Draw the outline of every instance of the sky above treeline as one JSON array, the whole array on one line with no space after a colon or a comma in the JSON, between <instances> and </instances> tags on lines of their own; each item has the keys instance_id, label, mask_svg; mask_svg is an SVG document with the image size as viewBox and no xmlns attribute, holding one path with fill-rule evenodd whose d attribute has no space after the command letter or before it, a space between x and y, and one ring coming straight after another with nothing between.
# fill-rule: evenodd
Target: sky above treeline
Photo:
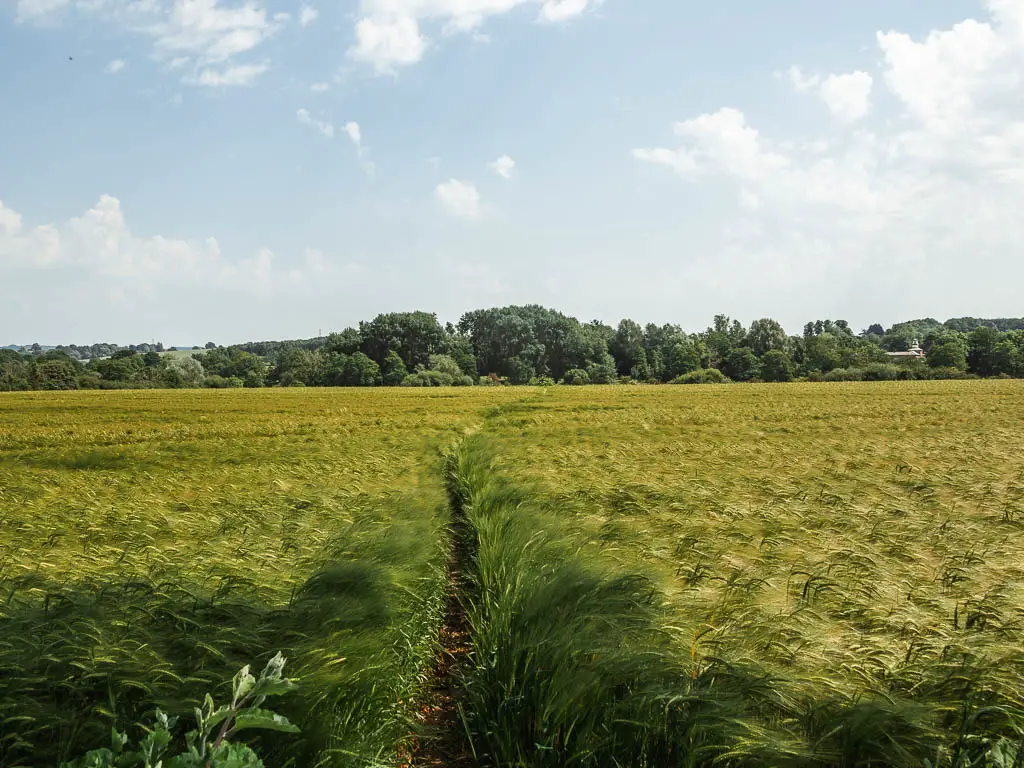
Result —
<instances>
[{"instance_id":1,"label":"sky above treeline","mask_svg":"<svg viewBox=\"0 0 1024 768\"><path fill-rule=\"evenodd\" d=\"M312 0L0 0L0 344L164 341L166 345L305 337L346 327L382 312L423 309L455 322L468 309L537 302L586 320L672 322L697 331L722 312L744 321L771 315L794 333L809 319L845 318L857 329L918 317L1020 316L1024 266L1024 0L863 0L858 3L642 0Z\"/></svg>"}]
</instances>

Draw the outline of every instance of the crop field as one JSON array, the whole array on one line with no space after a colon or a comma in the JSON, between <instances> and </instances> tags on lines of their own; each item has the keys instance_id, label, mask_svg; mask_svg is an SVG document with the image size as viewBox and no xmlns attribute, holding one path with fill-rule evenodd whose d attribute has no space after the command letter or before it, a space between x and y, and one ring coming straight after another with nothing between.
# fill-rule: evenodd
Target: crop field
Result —
<instances>
[{"instance_id":1,"label":"crop field","mask_svg":"<svg viewBox=\"0 0 1024 768\"><path fill-rule=\"evenodd\" d=\"M301 741L289 738L286 753L269 744L272 765L365 764L388 757L409 729L401 705L421 683L425 660L431 656L443 599L447 515L439 452L480 408L475 397L445 393L268 390L262 391L140 392L6 395L0 398L0 765L51 765L108 743L111 725L130 723L154 702L185 713L205 691L227 684L242 663L258 663L282 649L304 690L287 714L302 725Z\"/></svg>"},{"instance_id":2,"label":"crop field","mask_svg":"<svg viewBox=\"0 0 1024 768\"><path fill-rule=\"evenodd\" d=\"M154 704L185 713L204 692L224 686L238 666L284 652L302 688L279 707L303 731L259 743L267 766L395 766L439 674L448 675L456 710L442 749L422 765L493 766L1012 766L1024 751L1024 384L1010 380L833 384L344 390L308 389L30 393L0 396L0 766L52 765L108 741L110 726L144 720ZM442 673L436 667L450 584L457 584L468 649Z\"/></svg>"},{"instance_id":3,"label":"crop field","mask_svg":"<svg viewBox=\"0 0 1024 768\"><path fill-rule=\"evenodd\" d=\"M712 669L722 676L741 670L755 682L738 714L745 726L719 738L747 760L847 765L933 763L960 738L1001 733L1016 740L1024 705L1024 387L1019 382L971 382L684 388L551 389L492 420L498 466L504 474L528 484L562 538L599 551L592 556L649 576L663 601L662 626L693 680Z\"/></svg>"}]
</instances>

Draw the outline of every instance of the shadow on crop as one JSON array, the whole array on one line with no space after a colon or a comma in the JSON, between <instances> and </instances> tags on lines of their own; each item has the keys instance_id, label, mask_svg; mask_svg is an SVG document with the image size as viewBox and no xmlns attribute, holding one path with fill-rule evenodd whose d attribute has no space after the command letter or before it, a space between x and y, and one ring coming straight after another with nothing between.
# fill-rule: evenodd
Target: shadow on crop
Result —
<instances>
[{"instance_id":1,"label":"shadow on crop","mask_svg":"<svg viewBox=\"0 0 1024 768\"><path fill-rule=\"evenodd\" d=\"M498 472L485 437L469 437L460 448L455 486L478 541L467 608L474 643L472 661L462 676L461 705L464 725L479 766L583 767L594 768L685 766L879 766L982 765L997 736L1015 738L1008 709L995 715L984 695L963 708L964 686L940 694L936 686L943 677L976 681L982 677L952 658L947 669L936 664L910 687L895 679L852 696L811 690L806 681L780 678L749 658L734 657L708 643L704 651L694 655L689 642L668 626L663 598L652 579L617 566L566 534L564 511ZM983 711L992 722L972 721L970 736L964 722ZM1006 755L1017 747L1005 741Z\"/></svg>"},{"instance_id":2,"label":"shadow on crop","mask_svg":"<svg viewBox=\"0 0 1024 768\"><path fill-rule=\"evenodd\" d=\"M373 561L331 563L300 585L287 605L270 605L254 599L241 581L224 581L211 590L191 583L128 578L113 582L61 584L35 575L5 580L0 611L0 766L52 765L108 743L112 725L123 729L150 716L154 705L187 716L204 693L226 687L241 664L259 665L280 648L289 657L289 667L301 680L301 692L282 700L280 710L303 728L301 736L263 738L268 766L360 765L371 741L386 742L379 730L394 721L381 714L395 708L391 689L380 677L391 672L386 638L394 597L387 570Z\"/></svg>"}]
</instances>

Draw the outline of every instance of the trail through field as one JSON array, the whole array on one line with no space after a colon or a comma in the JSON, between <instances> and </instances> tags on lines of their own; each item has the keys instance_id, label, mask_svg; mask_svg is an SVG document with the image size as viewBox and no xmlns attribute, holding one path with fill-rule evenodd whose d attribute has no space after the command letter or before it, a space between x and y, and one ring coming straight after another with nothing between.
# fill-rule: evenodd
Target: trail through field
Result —
<instances>
[{"instance_id":1,"label":"trail through field","mask_svg":"<svg viewBox=\"0 0 1024 768\"><path fill-rule=\"evenodd\" d=\"M449 534L451 544L447 565L448 575L445 620L440 630L438 649L432 675L432 684L420 715L422 731L409 756L401 764L410 768L426 768L433 766L460 768L474 764L465 736L459 704L459 674L470 662L472 642L465 610L464 600L470 585L467 569L475 552L475 535L466 517L461 498L456 489L455 463L458 448L457 444L450 452L446 470L448 476L450 521Z\"/></svg>"}]
</instances>

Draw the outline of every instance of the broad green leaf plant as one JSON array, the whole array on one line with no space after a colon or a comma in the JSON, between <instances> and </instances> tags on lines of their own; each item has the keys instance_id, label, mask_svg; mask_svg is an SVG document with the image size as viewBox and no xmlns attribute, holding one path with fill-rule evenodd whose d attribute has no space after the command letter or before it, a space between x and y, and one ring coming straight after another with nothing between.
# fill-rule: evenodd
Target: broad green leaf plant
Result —
<instances>
[{"instance_id":1,"label":"broad green leaf plant","mask_svg":"<svg viewBox=\"0 0 1024 768\"><path fill-rule=\"evenodd\" d=\"M195 707L196 727L184 735L184 751L171 755L178 720L157 709L155 725L138 744L136 749L130 749L127 735L113 728L110 748L94 749L76 761L61 764L61 768L262 768L263 764L259 757L249 746L230 741L242 730L256 729L298 734L299 729L284 717L261 707L267 698L281 695L295 689L297 683L282 676L286 659L279 652L268 663L258 678L252 675L248 664L233 677L232 703L217 706L208 692L201 707Z\"/></svg>"}]
</instances>

